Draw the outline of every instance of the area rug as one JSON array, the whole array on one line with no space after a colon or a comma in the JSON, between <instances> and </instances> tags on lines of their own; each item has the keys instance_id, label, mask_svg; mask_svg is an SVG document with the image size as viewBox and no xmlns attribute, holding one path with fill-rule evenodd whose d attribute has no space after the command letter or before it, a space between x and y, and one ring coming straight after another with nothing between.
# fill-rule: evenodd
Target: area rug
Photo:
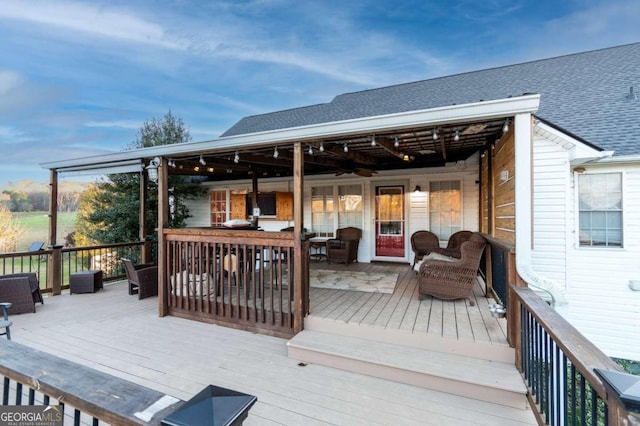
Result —
<instances>
[{"instance_id":1,"label":"area rug","mask_svg":"<svg viewBox=\"0 0 640 426\"><path fill-rule=\"evenodd\" d=\"M345 271L321 270L310 270L310 286L316 288L323 288L366 292L393 293L395 287L398 279L398 274L373 273L354 271Z\"/></svg>"}]
</instances>

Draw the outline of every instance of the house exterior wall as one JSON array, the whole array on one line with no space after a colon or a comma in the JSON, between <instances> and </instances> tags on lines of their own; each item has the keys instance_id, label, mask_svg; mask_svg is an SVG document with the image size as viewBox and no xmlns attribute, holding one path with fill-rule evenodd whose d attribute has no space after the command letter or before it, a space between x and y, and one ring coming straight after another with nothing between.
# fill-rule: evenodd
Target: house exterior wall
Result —
<instances>
[{"instance_id":1,"label":"house exterior wall","mask_svg":"<svg viewBox=\"0 0 640 426\"><path fill-rule=\"evenodd\" d=\"M533 163L533 241L532 260L534 268L541 276L552 280L566 289L568 304L556 308L568 321L609 356L630 359L640 360L640 291L632 291L629 287L629 280L640 280L640 165L626 165L587 167L585 173L623 172L623 248L589 247L580 247L578 242L577 179L570 164L572 154L567 146L536 134L534 140Z\"/></svg>"}]
</instances>

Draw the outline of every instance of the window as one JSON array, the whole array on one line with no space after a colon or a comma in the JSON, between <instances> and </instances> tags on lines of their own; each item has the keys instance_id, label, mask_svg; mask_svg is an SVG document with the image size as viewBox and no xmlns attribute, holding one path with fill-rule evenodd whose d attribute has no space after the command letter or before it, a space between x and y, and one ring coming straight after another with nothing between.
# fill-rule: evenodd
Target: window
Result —
<instances>
[{"instance_id":1,"label":"window","mask_svg":"<svg viewBox=\"0 0 640 426\"><path fill-rule=\"evenodd\" d=\"M363 206L362 185L358 184L354 185L338 185L338 208L338 223L337 228L352 227L356 227L362 229L362 212Z\"/></svg>"},{"instance_id":2,"label":"window","mask_svg":"<svg viewBox=\"0 0 640 426\"><path fill-rule=\"evenodd\" d=\"M311 192L311 198L312 232L316 234L319 237L326 237L330 238L334 236L334 195L333 186L322 186L318 187L312 187Z\"/></svg>"},{"instance_id":3,"label":"window","mask_svg":"<svg viewBox=\"0 0 640 426\"><path fill-rule=\"evenodd\" d=\"M436 234L440 240L446 241L454 233L462 229L462 203L461 184L459 180L453 181L432 181L429 185L429 210L430 230Z\"/></svg>"},{"instance_id":4,"label":"window","mask_svg":"<svg viewBox=\"0 0 640 426\"><path fill-rule=\"evenodd\" d=\"M597 247L622 247L622 173L606 173L604 174L586 174L578 176L579 202L579 245Z\"/></svg>"},{"instance_id":5,"label":"window","mask_svg":"<svg viewBox=\"0 0 640 426\"><path fill-rule=\"evenodd\" d=\"M352 226L362 228L363 201L362 188L361 184L353 185L338 185L316 186L311 188L311 206L312 224L311 229L318 237L334 237L334 233L335 229Z\"/></svg>"},{"instance_id":6,"label":"window","mask_svg":"<svg viewBox=\"0 0 640 426\"><path fill-rule=\"evenodd\" d=\"M226 191L212 191L210 195L211 226L222 226L227 219L226 218L227 195Z\"/></svg>"}]
</instances>

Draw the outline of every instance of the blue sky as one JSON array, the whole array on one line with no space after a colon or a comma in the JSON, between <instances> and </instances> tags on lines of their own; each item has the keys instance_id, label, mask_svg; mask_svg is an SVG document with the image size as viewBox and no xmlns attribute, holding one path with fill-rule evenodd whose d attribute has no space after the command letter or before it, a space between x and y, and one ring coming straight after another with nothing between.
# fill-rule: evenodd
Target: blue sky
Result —
<instances>
[{"instance_id":1,"label":"blue sky","mask_svg":"<svg viewBox=\"0 0 640 426\"><path fill-rule=\"evenodd\" d=\"M291 0L203 1L190 0L26 1L1 0L0 11L0 188L25 179L47 182L50 175L38 163L119 151L130 144L144 121L162 117L169 109L184 121L195 141L214 139L243 116L326 102L338 94L640 41L640 1L598 1L594 0L540 1L499 0L421 1L342 0L309 1Z\"/></svg>"}]
</instances>

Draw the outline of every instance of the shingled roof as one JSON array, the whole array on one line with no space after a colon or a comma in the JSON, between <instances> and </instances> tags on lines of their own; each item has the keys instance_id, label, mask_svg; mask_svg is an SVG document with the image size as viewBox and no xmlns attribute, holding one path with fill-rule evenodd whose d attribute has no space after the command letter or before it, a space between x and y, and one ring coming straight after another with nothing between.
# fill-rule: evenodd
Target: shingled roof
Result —
<instances>
[{"instance_id":1,"label":"shingled roof","mask_svg":"<svg viewBox=\"0 0 640 426\"><path fill-rule=\"evenodd\" d=\"M615 151L615 155L640 154L640 100L629 99L630 87L640 93L640 43L626 45L466 73L339 95L328 103L245 117L224 133L223 137L382 115L519 96L526 93L541 94L541 104L536 116L585 141L602 149Z\"/></svg>"}]
</instances>

